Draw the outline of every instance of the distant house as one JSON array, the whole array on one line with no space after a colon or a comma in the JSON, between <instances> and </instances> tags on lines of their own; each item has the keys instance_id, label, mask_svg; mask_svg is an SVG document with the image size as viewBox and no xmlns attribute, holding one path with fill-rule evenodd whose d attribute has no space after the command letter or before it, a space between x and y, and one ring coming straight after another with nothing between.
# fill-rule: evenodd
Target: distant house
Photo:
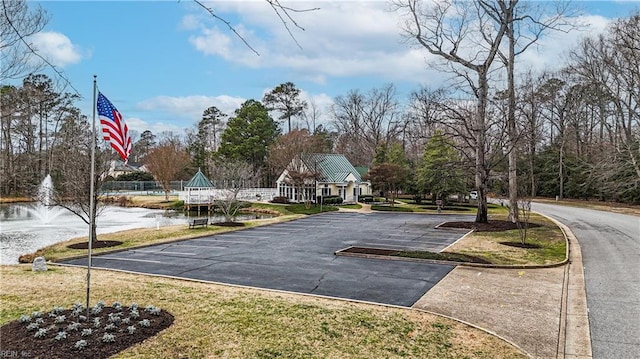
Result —
<instances>
[{"instance_id":1,"label":"distant house","mask_svg":"<svg viewBox=\"0 0 640 359\"><path fill-rule=\"evenodd\" d=\"M360 195L371 195L371 184L363 179L358 170L342 154L301 154L294 158L276 181L278 196L285 197L292 202L301 202L306 200L315 201L316 197L338 196L342 198L344 202L357 202Z\"/></svg>"},{"instance_id":2,"label":"distant house","mask_svg":"<svg viewBox=\"0 0 640 359\"><path fill-rule=\"evenodd\" d=\"M129 173L138 172L149 172L143 164L135 162L129 162L126 164L120 160L111 161L109 169L106 176L111 176L112 178L116 178L121 175Z\"/></svg>"}]
</instances>

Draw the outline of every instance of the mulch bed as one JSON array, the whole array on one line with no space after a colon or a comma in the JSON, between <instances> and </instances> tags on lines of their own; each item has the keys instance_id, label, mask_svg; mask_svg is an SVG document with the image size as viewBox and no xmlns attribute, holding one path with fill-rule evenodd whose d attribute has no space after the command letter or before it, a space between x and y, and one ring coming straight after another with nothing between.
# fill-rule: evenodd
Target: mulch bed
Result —
<instances>
[{"instance_id":1,"label":"mulch bed","mask_svg":"<svg viewBox=\"0 0 640 359\"><path fill-rule=\"evenodd\" d=\"M122 244L122 242L118 241L94 241L92 244L92 249L99 248L104 248L117 246ZM72 244L67 246L67 248L76 249L88 249L88 246L89 242L87 241L88 242L84 242Z\"/></svg>"},{"instance_id":2,"label":"mulch bed","mask_svg":"<svg viewBox=\"0 0 640 359\"><path fill-rule=\"evenodd\" d=\"M541 248L541 246L537 244L530 243L514 242L508 242L504 241L506 242L499 242L500 244L508 246L526 249L537 249Z\"/></svg>"},{"instance_id":3,"label":"mulch bed","mask_svg":"<svg viewBox=\"0 0 640 359\"><path fill-rule=\"evenodd\" d=\"M36 338L37 329L28 330L27 326L36 320L32 317L29 322L14 321L4 325L0 329L0 349L10 357L66 359L71 358L91 358L96 359L107 358L129 347L155 335L170 326L174 320L173 315L163 310L159 314L155 315L148 312L143 308L138 309L139 317L131 320L130 325L119 322L115 329L106 330L105 325L109 322L109 313L122 313L122 318L128 318L130 311L130 307L123 307L119 310L106 306L99 315L92 315L89 320L79 321L80 325L77 330L69 330L67 325L79 320L72 310L63 310L49 317L49 313L42 313L40 328L49 328L46 335L40 338ZM105 342L101 339L106 332L114 336L114 342ZM83 349L76 349L75 344L81 340L86 340L87 344ZM58 340L54 338L62 331L66 331L66 338ZM150 321L150 327L144 327L138 323L146 319ZM82 329L91 328L91 335L82 336ZM62 323L55 323L56 317L60 318L63 314L67 319ZM131 335L126 328L133 324L137 329ZM101 320L101 325L96 328L93 321L98 316ZM86 315L86 310L83 310L81 315Z\"/></svg>"},{"instance_id":4,"label":"mulch bed","mask_svg":"<svg viewBox=\"0 0 640 359\"><path fill-rule=\"evenodd\" d=\"M518 224L510 221L502 220L493 220L486 223L478 223L471 221L467 221L445 222L438 227L453 228L468 229L472 229L478 232L493 232L510 230L519 229ZM540 224L530 223L525 223L521 222L520 225L523 226L529 226L526 228L531 228L540 227Z\"/></svg>"},{"instance_id":5,"label":"mulch bed","mask_svg":"<svg viewBox=\"0 0 640 359\"><path fill-rule=\"evenodd\" d=\"M212 223L210 224L216 226L229 227L242 227L246 225L242 222L217 222L216 223Z\"/></svg>"},{"instance_id":6,"label":"mulch bed","mask_svg":"<svg viewBox=\"0 0 640 359\"><path fill-rule=\"evenodd\" d=\"M459 253L453 253L443 252L413 251L393 250L389 249L365 247L350 247L339 252L384 256L435 260L459 262L472 263L490 264L490 262L482 258Z\"/></svg>"}]
</instances>

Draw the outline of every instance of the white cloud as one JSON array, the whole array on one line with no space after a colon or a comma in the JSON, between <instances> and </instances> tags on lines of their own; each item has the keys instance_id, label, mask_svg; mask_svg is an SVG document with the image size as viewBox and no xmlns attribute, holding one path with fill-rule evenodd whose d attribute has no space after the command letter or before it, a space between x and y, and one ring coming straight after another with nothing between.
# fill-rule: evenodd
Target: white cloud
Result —
<instances>
[{"instance_id":1,"label":"white cloud","mask_svg":"<svg viewBox=\"0 0 640 359\"><path fill-rule=\"evenodd\" d=\"M78 46L73 44L69 38L63 34L56 32L41 32L33 35L30 39L37 50L41 55L53 64L57 66L63 67L70 64L75 64L81 61L84 56L83 55L81 50Z\"/></svg>"},{"instance_id":2,"label":"white cloud","mask_svg":"<svg viewBox=\"0 0 640 359\"><path fill-rule=\"evenodd\" d=\"M151 131L153 134L158 135L164 132L171 132L177 134L184 133L184 128L173 124L169 124L162 122L149 122L139 118L135 117L124 118L130 131L137 133L138 138L134 138L134 141L139 139L139 135L143 132L147 130Z\"/></svg>"},{"instance_id":3,"label":"white cloud","mask_svg":"<svg viewBox=\"0 0 640 359\"><path fill-rule=\"evenodd\" d=\"M219 56L230 62L253 68L282 68L295 72L298 76L320 84L325 83L328 76L344 77L351 76L378 76L387 81L398 79L411 80L426 74L424 59L425 53L402 44L398 22L398 14L388 11L386 2L349 1L339 2L320 2L321 10L289 14L306 30L297 29L289 20L287 23L296 40L292 38L278 17L265 2L227 2L213 3L214 8L224 16L224 12L239 14L241 23L232 25L261 56L255 55L231 32L214 19L201 18L199 30L188 39L197 50L207 55ZM317 6L313 3L295 2L288 6L298 8ZM298 48L297 41L303 49Z\"/></svg>"},{"instance_id":4,"label":"white cloud","mask_svg":"<svg viewBox=\"0 0 640 359\"><path fill-rule=\"evenodd\" d=\"M192 96L176 97L164 96L160 96L145 100L137 104L137 108L147 111L158 111L170 114L191 121L191 125L197 123L202 117L204 110L212 106L216 106L221 111L229 115L233 115L233 112L240 107L242 103L247 100L243 98L228 96L227 95L215 96L194 95Z\"/></svg>"},{"instance_id":5,"label":"white cloud","mask_svg":"<svg viewBox=\"0 0 640 359\"><path fill-rule=\"evenodd\" d=\"M535 47L529 49L521 55L518 61L525 68L529 68L536 71L541 71L545 70L549 71L558 70L565 64L570 51L576 47L584 37L595 36L604 33L608 26L613 20L601 16L593 15L574 17L571 22L577 28L568 32L548 30L545 36L540 39Z\"/></svg>"},{"instance_id":6,"label":"white cloud","mask_svg":"<svg viewBox=\"0 0 640 359\"><path fill-rule=\"evenodd\" d=\"M401 15L397 12L389 11L388 1L326 1L318 2L294 1L286 5L298 9L319 6L321 10L308 12L295 12L289 13L305 31L300 30L288 21L289 28L302 48L298 47L278 17L266 2L258 1L214 2L209 3L221 17L231 20L233 25L261 56L256 56L229 30L217 20L210 17L198 17L199 25L189 40L197 50L207 55L220 57L235 64L252 68L264 68L285 69L297 77L320 84L326 84L329 78L359 76L375 78L382 82L405 82L422 83L437 86L445 84L450 75L437 70L435 66L437 59L412 41L404 42L401 33ZM547 31L537 44L518 58L523 67L539 70L558 68L564 61L563 56L570 47L576 45L582 36L603 32L610 20L600 16L588 15L574 18L575 23L589 26L580 31L561 32Z\"/></svg>"}]
</instances>

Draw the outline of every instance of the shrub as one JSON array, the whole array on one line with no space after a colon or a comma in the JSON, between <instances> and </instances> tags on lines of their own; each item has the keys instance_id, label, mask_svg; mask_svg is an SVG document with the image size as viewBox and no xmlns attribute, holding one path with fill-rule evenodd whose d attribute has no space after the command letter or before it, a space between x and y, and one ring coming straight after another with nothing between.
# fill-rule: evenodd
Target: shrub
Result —
<instances>
[{"instance_id":1,"label":"shrub","mask_svg":"<svg viewBox=\"0 0 640 359\"><path fill-rule=\"evenodd\" d=\"M65 331L61 331L60 333L59 331L55 338L55 340L62 340L67 338L67 333Z\"/></svg>"},{"instance_id":2,"label":"shrub","mask_svg":"<svg viewBox=\"0 0 640 359\"><path fill-rule=\"evenodd\" d=\"M323 197L323 204L333 205L334 204L340 204L343 202L343 198L339 196L335 195L333 196L329 196Z\"/></svg>"},{"instance_id":3,"label":"shrub","mask_svg":"<svg viewBox=\"0 0 640 359\"><path fill-rule=\"evenodd\" d=\"M81 350L85 348L88 344L86 340L80 340L76 342L74 346L75 348Z\"/></svg>"},{"instance_id":4,"label":"shrub","mask_svg":"<svg viewBox=\"0 0 640 359\"><path fill-rule=\"evenodd\" d=\"M151 314L154 315L159 315L161 310L160 309L160 308L150 305L146 307L145 310L146 311Z\"/></svg>"},{"instance_id":5,"label":"shrub","mask_svg":"<svg viewBox=\"0 0 640 359\"><path fill-rule=\"evenodd\" d=\"M128 325L127 330L129 334L134 334L136 330L136 327L134 326L129 326Z\"/></svg>"},{"instance_id":6,"label":"shrub","mask_svg":"<svg viewBox=\"0 0 640 359\"><path fill-rule=\"evenodd\" d=\"M34 337L39 338L45 337L49 329L41 328L34 334Z\"/></svg>"},{"instance_id":7,"label":"shrub","mask_svg":"<svg viewBox=\"0 0 640 359\"><path fill-rule=\"evenodd\" d=\"M271 203L288 204L290 203L288 198L283 196L276 196L278 197L274 197L271 201Z\"/></svg>"},{"instance_id":8,"label":"shrub","mask_svg":"<svg viewBox=\"0 0 640 359\"><path fill-rule=\"evenodd\" d=\"M102 337L102 339L101 340L106 343L111 342L115 342L115 336L113 334L105 333Z\"/></svg>"},{"instance_id":9,"label":"shrub","mask_svg":"<svg viewBox=\"0 0 640 359\"><path fill-rule=\"evenodd\" d=\"M373 202L374 197L372 196L374 195L360 195L358 198L360 202L365 203L369 203Z\"/></svg>"},{"instance_id":10,"label":"shrub","mask_svg":"<svg viewBox=\"0 0 640 359\"><path fill-rule=\"evenodd\" d=\"M149 320L147 319L145 319L141 321L140 320L139 324L144 327L150 327L150 323L151 324Z\"/></svg>"},{"instance_id":11,"label":"shrub","mask_svg":"<svg viewBox=\"0 0 640 359\"><path fill-rule=\"evenodd\" d=\"M27 330L30 331L32 331L39 328L39 324L37 323L31 323L27 326Z\"/></svg>"},{"instance_id":12,"label":"shrub","mask_svg":"<svg viewBox=\"0 0 640 359\"><path fill-rule=\"evenodd\" d=\"M55 315L57 315L63 312L64 310L64 308L58 306L54 306L51 313Z\"/></svg>"},{"instance_id":13,"label":"shrub","mask_svg":"<svg viewBox=\"0 0 640 359\"><path fill-rule=\"evenodd\" d=\"M90 336L92 333L92 329L88 328L84 329L83 329L81 333L82 336Z\"/></svg>"}]
</instances>

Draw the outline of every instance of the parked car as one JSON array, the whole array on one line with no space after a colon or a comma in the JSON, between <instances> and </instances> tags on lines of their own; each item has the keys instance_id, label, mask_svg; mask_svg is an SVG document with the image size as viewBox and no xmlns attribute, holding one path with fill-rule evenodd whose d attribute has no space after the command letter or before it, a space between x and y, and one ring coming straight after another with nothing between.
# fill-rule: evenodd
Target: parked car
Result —
<instances>
[{"instance_id":1,"label":"parked car","mask_svg":"<svg viewBox=\"0 0 640 359\"><path fill-rule=\"evenodd\" d=\"M471 191L469 195L470 199L476 200L478 199L478 195L477 191Z\"/></svg>"}]
</instances>

